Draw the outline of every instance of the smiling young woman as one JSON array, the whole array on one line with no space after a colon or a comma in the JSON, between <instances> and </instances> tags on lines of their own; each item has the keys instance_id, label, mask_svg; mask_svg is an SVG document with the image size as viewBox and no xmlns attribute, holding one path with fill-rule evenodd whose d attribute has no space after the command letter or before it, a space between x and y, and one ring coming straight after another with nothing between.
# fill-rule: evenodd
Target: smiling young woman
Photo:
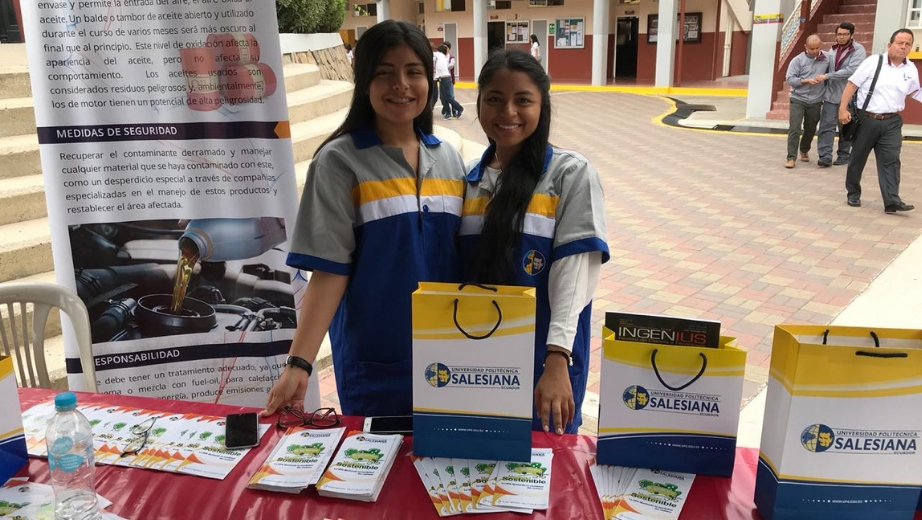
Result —
<instances>
[{"instance_id":1,"label":"smiling young woman","mask_svg":"<svg viewBox=\"0 0 922 520\"><path fill-rule=\"evenodd\" d=\"M580 154L550 146L549 141L551 116L550 81L539 62L526 52L501 50L490 56L478 80L477 114L490 143L482 158L469 164L460 238L462 261L469 282L537 287L535 346L535 411L533 429L574 434L581 423L580 408L587 387L591 309L591 299L599 279L600 265L609 258L601 182L591 164Z\"/></svg>"},{"instance_id":2,"label":"smiling young woman","mask_svg":"<svg viewBox=\"0 0 922 520\"><path fill-rule=\"evenodd\" d=\"M432 135L432 112L426 108L434 81L430 45L424 34L412 24L390 20L375 25L364 34L355 48L355 85L351 107L343 124L323 143L310 163L287 264L312 273L301 303L302 310L290 351L291 359L271 391L263 416L271 415L284 406L302 412L310 369L307 360L314 360L325 334L329 331L340 406L344 415L408 415L412 412L411 351L411 295L420 281L454 282L459 276L455 238L459 229L464 169L458 150Z\"/></svg>"}]
</instances>

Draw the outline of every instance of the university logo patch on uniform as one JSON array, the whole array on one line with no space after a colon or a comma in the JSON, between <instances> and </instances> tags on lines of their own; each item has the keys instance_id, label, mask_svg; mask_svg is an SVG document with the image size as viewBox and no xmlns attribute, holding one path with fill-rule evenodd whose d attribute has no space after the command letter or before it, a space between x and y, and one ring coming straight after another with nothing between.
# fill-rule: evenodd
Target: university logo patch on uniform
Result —
<instances>
[{"instance_id":1,"label":"university logo patch on uniform","mask_svg":"<svg viewBox=\"0 0 922 520\"><path fill-rule=\"evenodd\" d=\"M544 270L546 266L546 260L543 254L536 250L530 250L525 255L523 259L523 268L526 273L531 276L536 276Z\"/></svg>"}]
</instances>

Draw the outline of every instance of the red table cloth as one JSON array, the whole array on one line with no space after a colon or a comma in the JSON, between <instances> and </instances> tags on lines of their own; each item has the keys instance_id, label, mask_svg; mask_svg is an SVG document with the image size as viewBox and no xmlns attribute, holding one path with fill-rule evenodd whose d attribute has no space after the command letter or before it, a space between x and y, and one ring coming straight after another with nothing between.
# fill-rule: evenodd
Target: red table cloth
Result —
<instances>
[{"instance_id":1,"label":"red table cloth","mask_svg":"<svg viewBox=\"0 0 922 520\"><path fill-rule=\"evenodd\" d=\"M438 516L407 454L412 450L412 438L406 438L377 502L369 503L319 497L313 487L299 495L250 490L245 486L283 434L273 426L261 440L260 446L251 450L224 481L136 468L97 466L97 492L114 502L107 510L132 520L183 519L337 519L348 520L391 519L397 520L434 519ZM490 520L554 519L603 519L602 512L586 461L595 455L595 437L572 435L559 436L534 432L532 446L554 449L549 510L536 512L531 517L510 513L488 514ZM759 452L754 449L738 449L732 479L697 476L679 520L760 520L752 500ZM77 393L80 404L102 403L170 412L191 412L220 416L254 409L233 406L118 395ZM38 482L49 482L48 464L45 459L30 458L28 465L17 474ZM54 391L41 389L19 389L22 410L53 397ZM346 417L344 423L350 429L361 429L362 418Z\"/></svg>"}]
</instances>

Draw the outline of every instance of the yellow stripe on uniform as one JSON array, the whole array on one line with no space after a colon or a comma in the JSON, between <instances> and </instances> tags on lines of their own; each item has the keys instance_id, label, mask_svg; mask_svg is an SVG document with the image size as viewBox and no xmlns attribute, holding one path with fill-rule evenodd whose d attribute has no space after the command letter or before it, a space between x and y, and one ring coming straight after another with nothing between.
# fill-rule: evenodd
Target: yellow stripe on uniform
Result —
<instances>
[{"instance_id":1,"label":"yellow stripe on uniform","mask_svg":"<svg viewBox=\"0 0 922 520\"><path fill-rule=\"evenodd\" d=\"M407 177L405 178L392 179L377 181L369 181L361 183L353 189L353 200L356 206L370 202L394 197L410 195L417 196L417 191L416 180L412 178Z\"/></svg>"},{"instance_id":2,"label":"yellow stripe on uniform","mask_svg":"<svg viewBox=\"0 0 922 520\"><path fill-rule=\"evenodd\" d=\"M545 194L535 194L530 202L526 211L533 214L544 216L550 218L555 218L556 214L556 210L559 202L559 197Z\"/></svg>"},{"instance_id":3,"label":"yellow stripe on uniform","mask_svg":"<svg viewBox=\"0 0 922 520\"><path fill-rule=\"evenodd\" d=\"M424 179L420 191L420 196L432 196L443 195L459 197L463 197L465 189L465 184L463 180L437 179Z\"/></svg>"},{"instance_id":4,"label":"yellow stripe on uniform","mask_svg":"<svg viewBox=\"0 0 922 520\"><path fill-rule=\"evenodd\" d=\"M471 199L465 199L462 214L464 216L483 215L490 200L489 197L478 197Z\"/></svg>"},{"instance_id":5,"label":"yellow stripe on uniform","mask_svg":"<svg viewBox=\"0 0 922 520\"><path fill-rule=\"evenodd\" d=\"M545 194L534 194L525 212L549 218L556 218L556 210L559 203L559 197ZM483 215L490 200L490 197L475 197L477 198L465 200L463 211L463 216L479 215Z\"/></svg>"}]
</instances>

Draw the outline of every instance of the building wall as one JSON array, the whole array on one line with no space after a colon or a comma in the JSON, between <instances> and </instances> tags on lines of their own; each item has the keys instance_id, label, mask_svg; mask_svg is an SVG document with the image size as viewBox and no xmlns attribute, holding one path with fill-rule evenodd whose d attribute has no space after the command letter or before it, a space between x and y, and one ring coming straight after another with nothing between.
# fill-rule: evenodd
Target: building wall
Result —
<instances>
[{"instance_id":1,"label":"building wall","mask_svg":"<svg viewBox=\"0 0 922 520\"><path fill-rule=\"evenodd\" d=\"M527 0L513 0L511 9L487 9L488 22L499 22L519 20L545 20L550 24L564 18L584 18L584 47L580 49L554 49L553 38L547 35L538 35L548 59L548 72L555 81L585 83L591 81L592 55L593 0L567 0L564 7L529 7ZM473 0L467 0L465 12L436 11L436 0L423 0L425 14L418 14L418 2L414 0L390 0L392 18L411 21L424 28L428 39L437 44L444 40L444 23L454 23L457 27L458 40L455 49L458 59L458 74L463 81L474 80L473 60L469 58L473 53ZM702 42L684 44L685 61L682 77L684 81L706 80L713 79L712 70L719 77L723 73L724 32L715 37L719 0L686 0L686 12L702 12ZM638 83L653 83L655 76L655 44L646 44L648 15L658 13L659 2L652 0L643 0L638 4L618 5L615 0L609 0L612 4L610 9L609 32L614 33L618 16L637 16L639 26ZM733 31L730 64L730 75L744 74L749 34L741 31ZM376 21L376 17L356 17L351 10L346 16L343 29L354 29L359 26L372 26ZM720 22L720 30L726 31L728 14L725 7ZM608 77L612 76L612 62L615 52L609 52ZM528 45L507 45L507 48L521 48L528 51ZM613 46L614 34L609 34L609 47Z\"/></svg>"}]
</instances>

